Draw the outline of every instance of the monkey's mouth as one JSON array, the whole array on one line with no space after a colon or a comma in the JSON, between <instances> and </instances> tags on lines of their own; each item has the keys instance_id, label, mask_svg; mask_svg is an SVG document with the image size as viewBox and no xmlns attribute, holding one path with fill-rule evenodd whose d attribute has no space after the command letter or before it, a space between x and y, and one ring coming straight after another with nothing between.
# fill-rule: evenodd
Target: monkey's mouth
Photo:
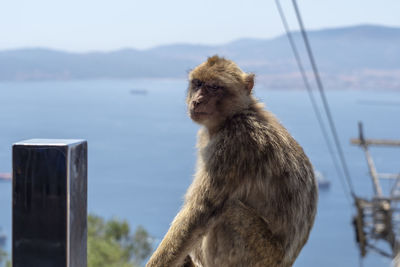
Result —
<instances>
[{"instance_id":1,"label":"monkey's mouth","mask_svg":"<svg viewBox=\"0 0 400 267\"><path fill-rule=\"evenodd\" d=\"M195 111L191 112L195 115L210 115L210 113L206 112L200 112L196 111L198 112Z\"/></svg>"},{"instance_id":2,"label":"monkey's mouth","mask_svg":"<svg viewBox=\"0 0 400 267\"><path fill-rule=\"evenodd\" d=\"M212 115L212 113L201 111L190 110L190 116L193 118L197 118L206 117Z\"/></svg>"}]
</instances>

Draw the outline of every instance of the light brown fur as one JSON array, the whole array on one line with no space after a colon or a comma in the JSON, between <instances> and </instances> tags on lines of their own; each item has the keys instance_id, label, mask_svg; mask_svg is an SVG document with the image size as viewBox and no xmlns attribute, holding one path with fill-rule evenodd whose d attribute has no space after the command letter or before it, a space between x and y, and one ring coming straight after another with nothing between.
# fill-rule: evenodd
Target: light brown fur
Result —
<instances>
[{"instance_id":1,"label":"light brown fur","mask_svg":"<svg viewBox=\"0 0 400 267\"><path fill-rule=\"evenodd\" d=\"M257 266L285 267L292 265L307 240L315 217L317 200L317 188L312 167L303 150L274 116L263 108L251 94L254 82L254 75L245 73L232 61L214 56L194 69L189 75L189 85L187 101L191 118L204 126L198 132L198 161L194 180L187 192L184 205L173 221L168 232L148 263L147 267L160 266L202 266L206 267Z\"/></svg>"}]
</instances>

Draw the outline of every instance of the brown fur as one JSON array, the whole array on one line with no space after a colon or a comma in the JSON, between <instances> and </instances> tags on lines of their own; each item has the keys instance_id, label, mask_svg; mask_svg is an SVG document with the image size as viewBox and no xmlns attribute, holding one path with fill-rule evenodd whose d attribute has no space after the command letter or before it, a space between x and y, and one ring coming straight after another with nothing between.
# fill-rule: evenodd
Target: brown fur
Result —
<instances>
[{"instance_id":1,"label":"brown fur","mask_svg":"<svg viewBox=\"0 0 400 267\"><path fill-rule=\"evenodd\" d=\"M245 73L232 61L214 56L194 69L189 75L189 87L187 101L191 118L204 126L198 133L198 156L197 169L194 180L186 195L184 205L173 221L168 232L148 263L147 267L158 266L202 266L206 267L257 266L285 267L292 265L307 240L315 217L317 200L317 188L312 167L304 151L270 112L263 110L262 106L251 94L255 75Z\"/></svg>"}]
</instances>

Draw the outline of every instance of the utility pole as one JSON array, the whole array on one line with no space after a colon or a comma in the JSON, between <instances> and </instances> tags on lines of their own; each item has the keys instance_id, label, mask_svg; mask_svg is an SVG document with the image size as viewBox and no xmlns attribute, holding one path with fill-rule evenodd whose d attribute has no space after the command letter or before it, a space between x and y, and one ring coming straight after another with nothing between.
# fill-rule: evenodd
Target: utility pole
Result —
<instances>
[{"instance_id":1,"label":"utility pole","mask_svg":"<svg viewBox=\"0 0 400 267\"><path fill-rule=\"evenodd\" d=\"M369 151L369 146L381 146L392 147L396 146L400 147L400 140L370 139L365 139L362 124L360 121L359 126L359 138L350 140L352 144L360 146L363 150L365 154L374 191L374 195L368 199L356 197L355 203L357 212L353 219L353 224L355 228L357 242L359 246L361 255L364 257L369 250L374 251L382 255L393 259L392 266L396 267L400 267L400 173L379 173L376 168L372 157ZM394 180L393 185L388 192L383 192L380 182L383 179L389 179ZM382 241L389 245L390 251L383 249L378 243Z\"/></svg>"}]
</instances>

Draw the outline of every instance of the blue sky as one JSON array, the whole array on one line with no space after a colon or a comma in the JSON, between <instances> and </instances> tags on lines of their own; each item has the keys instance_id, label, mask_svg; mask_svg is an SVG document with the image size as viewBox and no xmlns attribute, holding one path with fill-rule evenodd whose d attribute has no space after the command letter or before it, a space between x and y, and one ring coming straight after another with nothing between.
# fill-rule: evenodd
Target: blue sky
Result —
<instances>
[{"instance_id":1,"label":"blue sky","mask_svg":"<svg viewBox=\"0 0 400 267\"><path fill-rule=\"evenodd\" d=\"M242 37L263 38L271 38L284 32L273 0L205 0L201 1L181 0L151 0L145 1L121 0L0 0L0 50L27 47L44 47L78 52L91 51L108 51L123 48L132 48L145 49L159 45L175 43L211 44L222 44ZM307 29L315 29L362 24L366 23L400 27L400 0L297 0ZM292 28L296 29L296 22L290 0L281 0Z\"/></svg>"}]
</instances>

